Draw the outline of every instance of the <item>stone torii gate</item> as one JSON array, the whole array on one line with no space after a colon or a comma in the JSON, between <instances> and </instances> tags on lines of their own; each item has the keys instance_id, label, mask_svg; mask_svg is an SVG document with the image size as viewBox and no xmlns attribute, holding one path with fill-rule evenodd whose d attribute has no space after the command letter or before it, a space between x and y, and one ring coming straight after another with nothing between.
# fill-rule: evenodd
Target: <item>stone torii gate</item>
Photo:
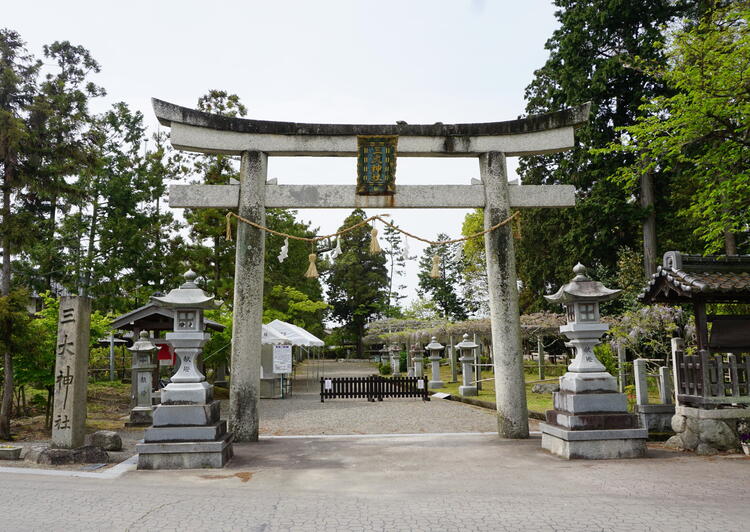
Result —
<instances>
[{"instance_id":1,"label":"stone torii gate","mask_svg":"<svg viewBox=\"0 0 750 532\"><path fill-rule=\"evenodd\" d=\"M169 191L169 207L238 209L238 215L264 225L266 208L484 208L484 228L490 228L508 217L512 208L566 207L575 205L573 185L527 186L508 186L505 156L521 156L559 152L574 146L574 129L588 120L590 103L572 109L503 122L456 124L411 125L404 123L386 125L312 124L253 120L217 116L154 99L153 107L161 124L171 128L171 144L177 149L213 154L241 155L240 181L238 185L172 185ZM359 136L379 136L397 136L399 157L478 157L481 183L466 185L427 185L395 186L395 193L387 196L359 196L354 185L285 185L267 181L268 156L357 156ZM237 229L229 423L237 441L258 440L258 417L265 232L241 222ZM485 235L485 242L490 304L499 436L509 438L528 438L528 423L523 370L514 247L510 223Z\"/></svg>"}]
</instances>

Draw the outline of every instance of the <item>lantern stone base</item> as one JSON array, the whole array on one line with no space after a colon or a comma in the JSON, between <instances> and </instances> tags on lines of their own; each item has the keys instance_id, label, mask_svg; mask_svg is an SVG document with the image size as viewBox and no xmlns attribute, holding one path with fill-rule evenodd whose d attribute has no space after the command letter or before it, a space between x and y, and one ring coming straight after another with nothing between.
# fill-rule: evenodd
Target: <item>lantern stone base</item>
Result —
<instances>
[{"instance_id":1,"label":"lantern stone base","mask_svg":"<svg viewBox=\"0 0 750 532\"><path fill-rule=\"evenodd\" d=\"M612 376L604 372L573 373L569 371L560 380L561 391L553 394L554 409L546 412L546 422L540 425L542 436L542 447L554 454L566 459L605 459L642 457L645 453L645 443L648 436L648 430L640 427L640 421L638 416L627 411L627 399L625 395L617 392L616 381Z\"/></svg>"},{"instance_id":2,"label":"lantern stone base","mask_svg":"<svg viewBox=\"0 0 750 532\"><path fill-rule=\"evenodd\" d=\"M476 386L459 386L459 394L462 396L476 396L478 395L477 388Z\"/></svg>"},{"instance_id":3,"label":"lantern stone base","mask_svg":"<svg viewBox=\"0 0 750 532\"><path fill-rule=\"evenodd\" d=\"M181 404L160 405L155 408L153 416L153 425L145 430L143 443L136 444L136 450L139 454L138 469L173 469L222 468L233 455L232 447L233 435L227 432L227 423L220 420L220 402L215 400L210 403L201 405Z\"/></svg>"},{"instance_id":4,"label":"lantern stone base","mask_svg":"<svg viewBox=\"0 0 750 532\"><path fill-rule=\"evenodd\" d=\"M429 382L428 380L428 388L432 389L445 387L445 385L444 381L434 381L430 380Z\"/></svg>"},{"instance_id":5,"label":"lantern stone base","mask_svg":"<svg viewBox=\"0 0 750 532\"><path fill-rule=\"evenodd\" d=\"M541 424L542 436L542 448L563 459L602 459L637 458L645 456L647 429L588 430L579 430L571 431L545 424Z\"/></svg>"},{"instance_id":6,"label":"lantern stone base","mask_svg":"<svg viewBox=\"0 0 750 532\"><path fill-rule=\"evenodd\" d=\"M224 434L219 441L193 442L142 443L135 446L138 453L138 470L175 469L192 469L223 468L233 455L232 441L234 437L230 434Z\"/></svg>"}]
</instances>

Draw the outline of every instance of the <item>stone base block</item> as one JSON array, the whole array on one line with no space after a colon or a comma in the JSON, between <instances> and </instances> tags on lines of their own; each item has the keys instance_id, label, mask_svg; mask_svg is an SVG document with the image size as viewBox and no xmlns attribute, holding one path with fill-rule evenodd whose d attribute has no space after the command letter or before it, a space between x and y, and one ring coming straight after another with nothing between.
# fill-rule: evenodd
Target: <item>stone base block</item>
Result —
<instances>
[{"instance_id":1,"label":"stone base block","mask_svg":"<svg viewBox=\"0 0 750 532\"><path fill-rule=\"evenodd\" d=\"M164 426L185 426L212 425L219 422L220 418L220 402L216 400L209 404L201 405L160 405L154 409L153 416L153 426L157 427Z\"/></svg>"},{"instance_id":2,"label":"stone base block","mask_svg":"<svg viewBox=\"0 0 750 532\"><path fill-rule=\"evenodd\" d=\"M153 408L145 407L136 407L131 410L129 422L124 423L126 427L150 426L153 422Z\"/></svg>"},{"instance_id":3,"label":"stone base block","mask_svg":"<svg viewBox=\"0 0 750 532\"><path fill-rule=\"evenodd\" d=\"M577 373L567 372L560 380L560 391L572 393L606 393L617 392L617 381L613 376L606 372Z\"/></svg>"},{"instance_id":4,"label":"stone base block","mask_svg":"<svg viewBox=\"0 0 750 532\"><path fill-rule=\"evenodd\" d=\"M52 465L61 465L87 463L107 464L109 458L108 453L99 447L89 445L73 449L68 449L48 448L41 451L36 457L35 462L39 464Z\"/></svg>"},{"instance_id":5,"label":"stone base block","mask_svg":"<svg viewBox=\"0 0 750 532\"><path fill-rule=\"evenodd\" d=\"M222 439L227 431L226 421L221 421L215 424L206 426L183 426L152 427L145 429L144 440L145 443L171 442L186 442L213 441Z\"/></svg>"},{"instance_id":6,"label":"stone base block","mask_svg":"<svg viewBox=\"0 0 750 532\"><path fill-rule=\"evenodd\" d=\"M583 430L571 431L548 424L541 424L540 428L542 432L542 448L549 451L557 456L567 459L601 459L636 458L645 456L647 433L646 429L590 430Z\"/></svg>"},{"instance_id":7,"label":"stone base block","mask_svg":"<svg viewBox=\"0 0 750 532\"><path fill-rule=\"evenodd\" d=\"M639 428L639 423L638 416L627 413L606 413L572 414L556 410L548 410L546 413L546 421L551 424L559 426L569 430L603 430Z\"/></svg>"},{"instance_id":8,"label":"stone base block","mask_svg":"<svg viewBox=\"0 0 750 532\"><path fill-rule=\"evenodd\" d=\"M478 394L477 387L475 386L459 386L459 394L462 396L477 396Z\"/></svg>"},{"instance_id":9,"label":"stone base block","mask_svg":"<svg viewBox=\"0 0 750 532\"><path fill-rule=\"evenodd\" d=\"M432 389L439 388L443 388L446 384L442 381L428 381L428 388Z\"/></svg>"},{"instance_id":10,"label":"stone base block","mask_svg":"<svg viewBox=\"0 0 750 532\"><path fill-rule=\"evenodd\" d=\"M553 396L554 409L576 414L602 412L627 412L627 399L624 394L616 393L584 393L574 394L566 392L555 392Z\"/></svg>"},{"instance_id":11,"label":"stone base block","mask_svg":"<svg viewBox=\"0 0 750 532\"><path fill-rule=\"evenodd\" d=\"M213 399L213 386L204 381L195 383L179 383L173 382L167 385L161 392L161 404L166 405L176 405L195 404L200 405L210 403Z\"/></svg>"},{"instance_id":12,"label":"stone base block","mask_svg":"<svg viewBox=\"0 0 750 532\"><path fill-rule=\"evenodd\" d=\"M651 432L673 432L671 425L671 421L675 411L675 405L656 404L658 405L635 405L635 411L641 421L641 426L645 427Z\"/></svg>"},{"instance_id":13,"label":"stone base block","mask_svg":"<svg viewBox=\"0 0 750 532\"><path fill-rule=\"evenodd\" d=\"M226 434L221 440L210 442L158 443L143 443L135 446L138 453L138 470L179 469L223 468L233 455L232 442L234 437L230 434Z\"/></svg>"}]
</instances>

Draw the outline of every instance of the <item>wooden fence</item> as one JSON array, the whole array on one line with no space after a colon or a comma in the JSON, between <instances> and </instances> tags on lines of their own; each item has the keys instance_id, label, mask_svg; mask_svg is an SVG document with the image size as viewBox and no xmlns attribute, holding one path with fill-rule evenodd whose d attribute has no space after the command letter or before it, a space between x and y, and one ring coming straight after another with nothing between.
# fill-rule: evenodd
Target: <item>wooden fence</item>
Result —
<instances>
[{"instance_id":1,"label":"wooden fence","mask_svg":"<svg viewBox=\"0 0 750 532\"><path fill-rule=\"evenodd\" d=\"M340 377L330 378L320 377L320 391L321 403L326 399L343 398L365 398L369 401L381 401L386 398L418 397L425 401L429 401L426 378L418 377L393 377L387 378L380 376L375 375L366 377Z\"/></svg>"},{"instance_id":2,"label":"wooden fence","mask_svg":"<svg viewBox=\"0 0 750 532\"><path fill-rule=\"evenodd\" d=\"M705 350L700 351L698 355L687 355L681 350L674 350L675 359L677 399L682 404L697 406L729 404L750 404L750 355L746 354L739 355L729 354L710 354Z\"/></svg>"}]
</instances>

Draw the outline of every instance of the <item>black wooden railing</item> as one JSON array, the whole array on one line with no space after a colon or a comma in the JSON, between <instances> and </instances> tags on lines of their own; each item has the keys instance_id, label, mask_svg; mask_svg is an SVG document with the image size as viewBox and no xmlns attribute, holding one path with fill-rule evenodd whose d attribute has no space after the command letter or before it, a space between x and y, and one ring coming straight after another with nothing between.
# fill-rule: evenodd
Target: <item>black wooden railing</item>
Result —
<instances>
[{"instance_id":1,"label":"black wooden railing","mask_svg":"<svg viewBox=\"0 0 750 532\"><path fill-rule=\"evenodd\" d=\"M674 352L675 359L677 400L681 403L696 406L730 404L750 404L750 355L718 354L709 354L707 350L702 350L696 355L686 355L681 349Z\"/></svg>"},{"instance_id":2,"label":"black wooden railing","mask_svg":"<svg viewBox=\"0 0 750 532\"><path fill-rule=\"evenodd\" d=\"M321 377L320 382L320 391L321 403L326 399L343 398L364 398L370 401L381 401L385 398L395 398L418 397L425 401L429 401L426 378L414 377L393 377L387 378L375 375L366 377L341 377L329 378Z\"/></svg>"}]
</instances>

